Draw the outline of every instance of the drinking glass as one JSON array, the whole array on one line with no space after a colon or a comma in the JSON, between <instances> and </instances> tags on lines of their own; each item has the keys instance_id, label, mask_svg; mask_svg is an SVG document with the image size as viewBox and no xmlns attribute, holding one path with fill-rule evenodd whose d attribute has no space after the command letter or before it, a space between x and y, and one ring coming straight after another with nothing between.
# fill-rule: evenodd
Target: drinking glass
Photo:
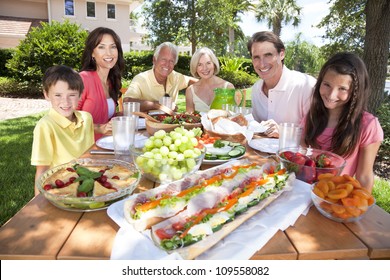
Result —
<instances>
[{"instance_id":1,"label":"drinking glass","mask_svg":"<svg viewBox=\"0 0 390 280\"><path fill-rule=\"evenodd\" d=\"M136 131L138 131L138 129L139 117L132 114L134 112L140 112L140 103L138 102L124 102L123 105L123 115L126 116L133 116L137 118L137 124Z\"/></svg>"},{"instance_id":2,"label":"drinking glass","mask_svg":"<svg viewBox=\"0 0 390 280\"><path fill-rule=\"evenodd\" d=\"M123 156L130 156L130 146L134 144L135 135L137 131L137 124L138 116L121 116L112 118L112 128L114 147L115 158L120 158Z\"/></svg>"},{"instance_id":3,"label":"drinking glass","mask_svg":"<svg viewBox=\"0 0 390 280\"><path fill-rule=\"evenodd\" d=\"M131 116L133 112L139 112L140 110L140 103L138 102L124 102L123 105L124 116Z\"/></svg>"},{"instance_id":4,"label":"drinking glass","mask_svg":"<svg viewBox=\"0 0 390 280\"><path fill-rule=\"evenodd\" d=\"M282 123L280 124L279 125L279 149L287 148L288 147L295 148L299 147L301 139L302 133L303 128L297 125L298 124L290 123Z\"/></svg>"},{"instance_id":5,"label":"drinking glass","mask_svg":"<svg viewBox=\"0 0 390 280\"><path fill-rule=\"evenodd\" d=\"M234 112L236 113L240 113L245 116L246 115L248 115L252 113L252 108L250 107L245 107L235 106L234 108Z\"/></svg>"},{"instance_id":6,"label":"drinking glass","mask_svg":"<svg viewBox=\"0 0 390 280\"><path fill-rule=\"evenodd\" d=\"M229 112L232 114L234 114L235 110L234 112L234 105L230 104L222 104L222 105L221 109Z\"/></svg>"},{"instance_id":7,"label":"drinking glass","mask_svg":"<svg viewBox=\"0 0 390 280\"><path fill-rule=\"evenodd\" d=\"M159 102L160 104L165 106L172 110L172 108L173 102L171 97L169 96L164 96L160 98Z\"/></svg>"}]
</instances>

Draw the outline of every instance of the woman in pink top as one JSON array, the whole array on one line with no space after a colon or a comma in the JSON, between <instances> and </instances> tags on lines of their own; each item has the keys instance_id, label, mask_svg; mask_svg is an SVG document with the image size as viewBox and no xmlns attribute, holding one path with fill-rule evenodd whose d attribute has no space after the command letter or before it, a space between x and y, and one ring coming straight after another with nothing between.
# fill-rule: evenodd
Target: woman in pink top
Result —
<instances>
[{"instance_id":1,"label":"woman in pink top","mask_svg":"<svg viewBox=\"0 0 390 280\"><path fill-rule=\"evenodd\" d=\"M319 149L331 151L344 157L347 163L342 173L348 174L356 177L365 188L371 192L374 184L374 178L373 167L378 150L383 139L383 131L377 118L366 111L366 107L370 93L368 74L364 62L357 56L351 53L338 53L329 59L322 68L318 77L310 109L306 117L304 139L305 144Z\"/></svg>"},{"instance_id":2,"label":"woman in pink top","mask_svg":"<svg viewBox=\"0 0 390 280\"><path fill-rule=\"evenodd\" d=\"M104 134L111 130L111 124L110 119L115 116L116 110L121 93L121 79L125 64L123 54L120 38L113 30L103 27L98 27L91 32L87 39L85 48L82 57L82 68L80 74L84 83L84 90L78 105L77 109L90 112L93 118L95 134L95 141Z\"/></svg>"}]
</instances>

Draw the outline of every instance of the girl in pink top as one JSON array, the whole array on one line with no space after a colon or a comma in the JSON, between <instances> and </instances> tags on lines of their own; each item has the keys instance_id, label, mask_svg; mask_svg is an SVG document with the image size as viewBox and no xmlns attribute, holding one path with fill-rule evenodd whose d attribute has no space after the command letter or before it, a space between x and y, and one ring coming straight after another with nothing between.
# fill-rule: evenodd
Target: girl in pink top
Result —
<instances>
[{"instance_id":1,"label":"girl in pink top","mask_svg":"<svg viewBox=\"0 0 390 280\"><path fill-rule=\"evenodd\" d=\"M348 174L356 177L365 188L371 192L374 182L373 166L380 144L383 140L383 131L377 118L365 110L370 94L368 74L364 62L357 56L351 53L338 53L329 59L322 68L318 77L310 109L306 117L304 139L305 144L314 148L331 151L344 157L347 163L342 173Z\"/></svg>"},{"instance_id":2,"label":"girl in pink top","mask_svg":"<svg viewBox=\"0 0 390 280\"><path fill-rule=\"evenodd\" d=\"M103 135L111 130L111 124L110 119L115 116L116 110L121 93L121 79L125 64L123 56L123 52L119 36L111 29L103 27L98 27L91 32L87 39L85 48L82 57L82 71L80 74L84 83L84 89L77 108L79 110L88 111L93 116L95 135L95 141Z\"/></svg>"}]
</instances>

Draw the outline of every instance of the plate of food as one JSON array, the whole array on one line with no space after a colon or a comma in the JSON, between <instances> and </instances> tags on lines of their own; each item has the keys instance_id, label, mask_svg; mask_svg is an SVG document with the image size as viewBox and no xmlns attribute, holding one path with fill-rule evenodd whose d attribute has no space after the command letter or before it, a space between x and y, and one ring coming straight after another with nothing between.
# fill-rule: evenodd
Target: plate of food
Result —
<instances>
[{"instance_id":1,"label":"plate of food","mask_svg":"<svg viewBox=\"0 0 390 280\"><path fill-rule=\"evenodd\" d=\"M258 139L254 139L249 142L249 146L254 149L262 152L275 154L279 149L279 139L273 138L256 138Z\"/></svg>"},{"instance_id":2,"label":"plate of food","mask_svg":"<svg viewBox=\"0 0 390 280\"><path fill-rule=\"evenodd\" d=\"M114 150L113 136L112 135L110 136L102 137L96 141L96 146L100 148L110 150ZM135 142L137 142L148 139L148 138L141 133L137 133L135 136Z\"/></svg>"},{"instance_id":3,"label":"plate of food","mask_svg":"<svg viewBox=\"0 0 390 280\"><path fill-rule=\"evenodd\" d=\"M95 211L105 209L113 203L125 198L133 192L141 178L141 174L134 164L114 159L100 159L82 158L55 167L45 172L36 182L37 186L40 191L51 203L59 208L70 211L82 212Z\"/></svg>"},{"instance_id":4,"label":"plate of food","mask_svg":"<svg viewBox=\"0 0 390 280\"><path fill-rule=\"evenodd\" d=\"M234 160L222 165L192 174L187 177L169 184L164 185L133 195L123 202L114 204L109 207L107 212L110 218L119 224L123 223L131 225L134 230L141 232L150 231L148 235L150 240L156 248L160 248L169 254L177 253L184 259L193 259L213 246L251 217L263 209L285 191L291 189L295 176L283 170L272 173L276 166L268 163L261 166L253 164L246 160Z\"/></svg>"},{"instance_id":5,"label":"plate of food","mask_svg":"<svg viewBox=\"0 0 390 280\"><path fill-rule=\"evenodd\" d=\"M212 143L204 144L206 151L205 158L203 159L203 163L210 164L221 164L229 161L233 159L241 159L245 155L246 151L245 146L239 143L219 139Z\"/></svg>"}]
</instances>

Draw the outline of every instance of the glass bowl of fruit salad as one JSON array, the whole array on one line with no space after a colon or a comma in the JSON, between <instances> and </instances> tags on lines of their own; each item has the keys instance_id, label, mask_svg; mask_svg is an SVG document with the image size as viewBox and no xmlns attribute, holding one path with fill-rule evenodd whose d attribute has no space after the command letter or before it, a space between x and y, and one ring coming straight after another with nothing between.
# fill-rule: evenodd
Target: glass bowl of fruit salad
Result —
<instances>
[{"instance_id":1,"label":"glass bowl of fruit salad","mask_svg":"<svg viewBox=\"0 0 390 280\"><path fill-rule=\"evenodd\" d=\"M134 164L114 159L101 159L81 158L55 167L47 171L37 180L36 184L40 192L54 205L62 209L71 211L84 212L106 209L111 204L126 197L132 193L137 186L142 175Z\"/></svg>"},{"instance_id":2,"label":"glass bowl of fruit salad","mask_svg":"<svg viewBox=\"0 0 390 280\"><path fill-rule=\"evenodd\" d=\"M358 180L348 175L334 175L329 173L327 174L322 174L318 176L319 181L314 184L313 183L311 195L313 203L319 212L326 217L337 222L356 222L363 218L366 213L375 205L375 198L365 189L361 186Z\"/></svg>"},{"instance_id":3,"label":"glass bowl of fruit salad","mask_svg":"<svg viewBox=\"0 0 390 280\"><path fill-rule=\"evenodd\" d=\"M147 178L155 182L162 183L169 183L180 179L199 170L205 155L205 147L199 143L196 137L201 131L199 128L188 130L183 127L178 127L169 132L162 130L157 131L145 141L136 142L130 149L134 162L143 175Z\"/></svg>"},{"instance_id":4,"label":"glass bowl of fruit salad","mask_svg":"<svg viewBox=\"0 0 390 280\"><path fill-rule=\"evenodd\" d=\"M329 173L336 175L340 175L346 163L344 158L334 153L327 151L316 149L299 147L297 148L285 148L278 151L276 156L279 158L281 167L286 169L290 172L295 172L296 178L305 182L311 184L317 181L320 174Z\"/></svg>"}]
</instances>

